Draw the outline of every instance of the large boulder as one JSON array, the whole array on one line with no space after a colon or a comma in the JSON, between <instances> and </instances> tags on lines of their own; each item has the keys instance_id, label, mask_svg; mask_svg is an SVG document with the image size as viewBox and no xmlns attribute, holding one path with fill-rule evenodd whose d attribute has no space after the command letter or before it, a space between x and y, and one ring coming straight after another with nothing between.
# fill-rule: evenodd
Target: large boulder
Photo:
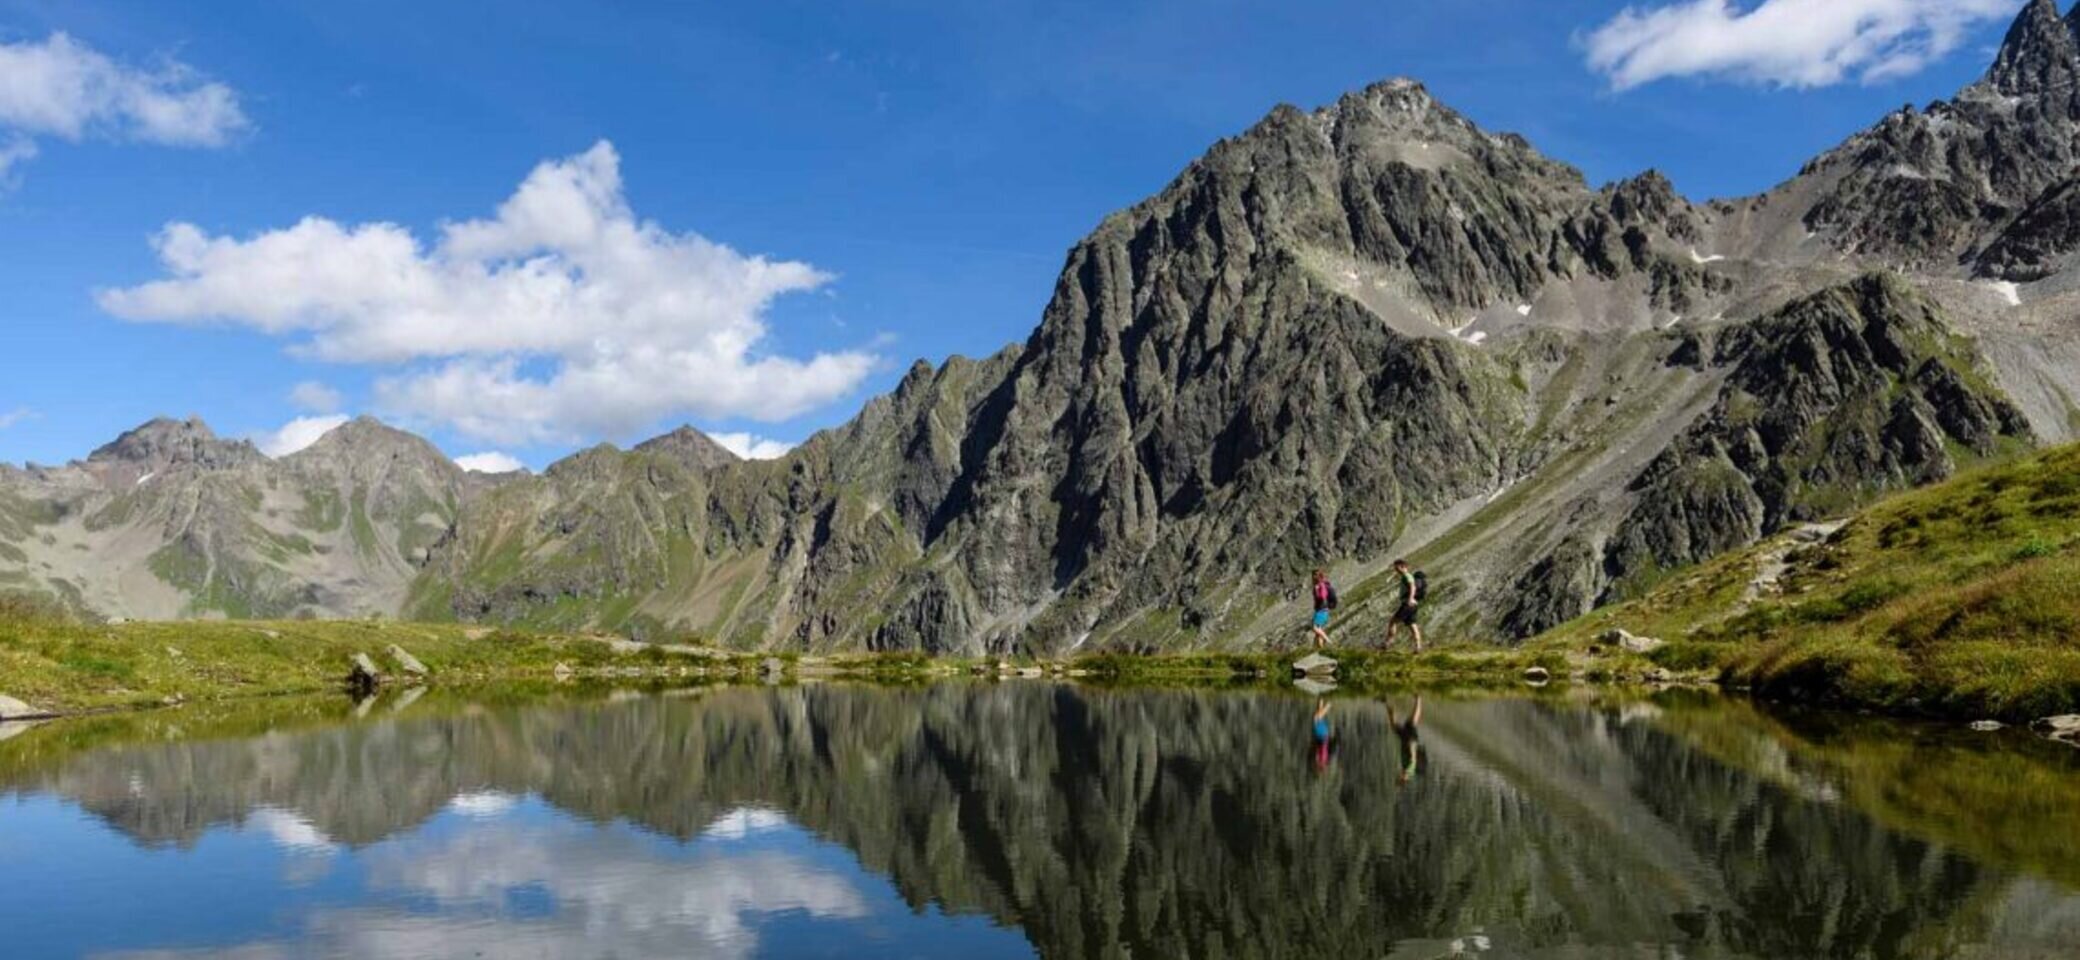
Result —
<instances>
[{"instance_id":1,"label":"large boulder","mask_svg":"<svg viewBox=\"0 0 2080 960\"><path fill-rule=\"evenodd\" d=\"M1292 670L1296 675L1313 676L1333 675L1338 665L1336 660L1318 653L1313 653L1299 659L1292 664Z\"/></svg>"},{"instance_id":2,"label":"large boulder","mask_svg":"<svg viewBox=\"0 0 2080 960\"><path fill-rule=\"evenodd\" d=\"M414 678L423 679L428 675L429 671L425 665L411 654L398 645L392 644L387 649L387 656L407 675Z\"/></svg>"},{"instance_id":3,"label":"large boulder","mask_svg":"<svg viewBox=\"0 0 2080 960\"><path fill-rule=\"evenodd\" d=\"M48 711L33 707L26 702L4 695L0 695L0 720L8 720L46 717L50 715Z\"/></svg>"},{"instance_id":4,"label":"large boulder","mask_svg":"<svg viewBox=\"0 0 2080 960\"><path fill-rule=\"evenodd\" d=\"M357 653L350 659L350 671L347 677L347 684L350 690L357 695L363 696L374 693L382 682L382 675L371 658L365 653Z\"/></svg>"},{"instance_id":5,"label":"large boulder","mask_svg":"<svg viewBox=\"0 0 2080 960\"><path fill-rule=\"evenodd\" d=\"M1621 628L1613 628L1602 635L1601 639L1604 643L1621 648L1629 652L1642 655L1648 654L1665 645L1665 641L1654 638L1635 635Z\"/></svg>"}]
</instances>

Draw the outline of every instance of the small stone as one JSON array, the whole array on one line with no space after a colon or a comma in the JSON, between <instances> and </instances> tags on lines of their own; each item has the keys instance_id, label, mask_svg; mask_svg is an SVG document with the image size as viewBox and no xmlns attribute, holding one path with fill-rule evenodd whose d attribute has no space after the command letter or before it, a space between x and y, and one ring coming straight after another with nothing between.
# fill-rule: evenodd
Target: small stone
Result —
<instances>
[{"instance_id":1,"label":"small stone","mask_svg":"<svg viewBox=\"0 0 2080 960\"><path fill-rule=\"evenodd\" d=\"M174 647L169 646L165 648L166 655L174 659L181 659L184 655L182 651Z\"/></svg>"},{"instance_id":2,"label":"small stone","mask_svg":"<svg viewBox=\"0 0 2080 960\"><path fill-rule=\"evenodd\" d=\"M1291 666L1293 672L1298 675L1331 675L1337 670L1338 661L1318 653L1312 653L1293 662Z\"/></svg>"},{"instance_id":3,"label":"small stone","mask_svg":"<svg viewBox=\"0 0 2080 960\"><path fill-rule=\"evenodd\" d=\"M1675 678L1673 673L1665 668L1655 668L1647 673L1646 678L1650 683L1665 684L1673 682Z\"/></svg>"},{"instance_id":4,"label":"small stone","mask_svg":"<svg viewBox=\"0 0 2080 960\"><path fill-rule=\"evenodd\" d=\"M160 701L160 705L169 707L178 706L186 702L183 694L176 693L163 697Z\"/></svg>"},{"instance_id":5,"label":"small stone","mask_svg":"<svg viewBox=\"0 0 2080 960\"><path fill-rule=\"evenodd\" d=\"M348 686L358 694L372 693L382 682L382 677L373 660L365 653L357 653L350 659L351 668L347 680Z\"/></svg>"},{"instance_id":6,"label":"small stone","mask_svg":"<svg viewBox=\"0 0 2080 960\"><path fill-rule=\"evenodd\" d=\"M1970 729L1981 732L1991 732L2003 729L2004 725L2001 722L1993 720L1980 720L1969 724Z\"/></svg>"},{"instance_id":7,"label":"small stone","mask_svg":"<svg viewBox=\"0 0 2080 960\"><path fill-rule=\"evenodd\" d=\"M1629 652L1645 655L1666 645L1664 641L1654 638L1635 635L1621 628L1613 628L1602 635L1601 639L1603 643L1619 647Z\"/></svg>"},{"instance_id":8,"label":"small stone","mask_svg":"<svg viewBox=\"0 0 2080 960\"><path fill-rule=\"evenodd\" d=\"M768 676L777 676L784 672L784 662L774 657L768 657L763 660L760 668L762 673Z\"/></svg>"},{"instance_id":9,"label":"small stone","mask_svg":"<svg viewBox=\"0 0 2080 960\"><path fill-rule=\"evenodd\" d=\"M552 669L552 674L557 681L566 681L572 678L575 672L567 663L557 662Z\"/></svg>"},{"instance_id":10,"label":"small stone","mask_svg":"<svg viewBox=\"0 0 2080 960\"><path fill-rule=\"evenodd\" d=\"M416 677L424 677L429 673L428 669L422 662L398 645L393 644L388 646L386 652L391 660L396 663L403 672Z\"/></svg>"},{"instance_id":11,"label":"small stone","mask_svg":"<svg viewBox=\"0 0 2080 960\"><path fill-rule=\"evenodd\" d=\"M1550 672L1544 667L1534 665L1525 669L1523 676L1526 681L1535 684L1543 684L1549 681L1551 677Z\"/></svg>"},{"instance_id":12,"label":"small stone","mask_svg":"<svg viewBox=\"0 0 2080 960\"><path fill-rule=\"evenodd\" d=\"M1045 671L1038 666L1019 668L1016 672L1018 676L1025 678L1037 678L1045 676Z\"/></svg>"}]
</instances>

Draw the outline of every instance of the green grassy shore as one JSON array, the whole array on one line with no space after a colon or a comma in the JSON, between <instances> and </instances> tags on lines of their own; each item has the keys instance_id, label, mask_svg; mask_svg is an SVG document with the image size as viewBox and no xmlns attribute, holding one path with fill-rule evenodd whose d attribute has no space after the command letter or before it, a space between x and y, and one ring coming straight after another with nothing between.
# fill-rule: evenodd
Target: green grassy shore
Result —
<instances>
[{"instance_id":1,"label":"green grassy shore","mask_svg":"<svg viewBox=\"0 0 2080 960\"><path fill-rule=\"evenodd\" d=\"M0 600L0 692L54 713L77 713L343 690L353 655L366 652L382 671L402 677L387 650L397 645L426 666L434 686L533 683L595 679L681 682L762 680L777 667L777 680L850 678L890 682L919 682L950 677L1064 677L1090 683L1213 685L1284 684L1299 650L1236 654L1095 655L1058 660L933 658L918 654L776 654L723 651L689 646L632 644L609 637L516 631L462 625L373 621L199 622L92 624L73 622L16 602ZM1415 655L1335 649L1341 683L1347 687L1412 683L1486 684L1517 683L1533 665L1560 676L1569 667L1557 652L1462 648ZM1639 660L1633 665L1641 675L1653 665Z\"/></svg>"},{"instance_id":2,"label":"green grassy shore","mask_svg":"<svg viewBox=\"0 0 2080 960\"><path fill-rule=\"evenodd\" d=\"M1669 576L1635 599L1602 608L1535 641L1537 648L1565 652L1591 649L1612 627L1669 641L1650 656L1671 669L1713 671L1723 683L1775 698L1952 718L2022 721L2080 710L2080 444L2054 449L1880 501L1822 539L1790 533ZM1776 571L1775 584L1756 582Z\"/></svg>"}]
</instances>

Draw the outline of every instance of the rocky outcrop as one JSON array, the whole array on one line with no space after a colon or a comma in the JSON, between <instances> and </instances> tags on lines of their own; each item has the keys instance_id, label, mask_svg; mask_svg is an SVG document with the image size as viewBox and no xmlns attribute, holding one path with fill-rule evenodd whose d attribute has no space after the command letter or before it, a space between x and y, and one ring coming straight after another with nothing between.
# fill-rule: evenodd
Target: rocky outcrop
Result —
<instances>
[{"instance_id":1,"label":"rocky outcrop","mask_svg":"<svg viewBox=\"0 0 2080 960\"><path fill-rule=\"evenodd\" d=\"M88 465L112 467L119 465L148 473L162 472L181 467L215 470L228 469L262 462L266 459L250 442L222 440L200 419L177 420L159 417L125 433L115 440L93 451L87 459Z\"/></svg>"},{"instance_id":2,"label":"rocky outcrop","mask_svg":"<svg viewBox=\"0 0 2080 960\"><path fill-rule=\"evenodd\" d=\"M2080 45L2052 0L2030 0L2010 31L1986 77L1951 100L1935 102L1924 109L1905 107L1809 165L1800 177L1820 190L1804 219L1807 226L1828 236L1837 249L1902 266L1949 268L1988 231L2008 220L2071 175L2080 159Z\"/></svg>"},{"instance_id":3,"label":"rocky outcrop","mask_svg":"<svg viewBox=\"0 0 2080 960\"><path fill-rule=\"evenodd\" d=\"M741 459L705 434L689 426L683 426L675 430L637 445L634 449L640 453L650 453L667 457L690 469L701 470L723 467L736 463Z\"/></svg>"},{"instance_id":4,"label":"rocky outcrop","mask_svg":"<svg viewBox=\"0 0 2080 960\"><path fill-rule=\"evenodd\" d=\"M2006 442L2025 446L2035 439L2023 415L1988 381L1977 355L1944 321L1939 307L1890 275L1874 274L1792 304L1770 317L1729 330L1717 346L1717 361L1732 368L1716 404L1632 482L1636 503L1617 529L1605 554L1605 571L1616 590L1631 581L1743 546L1793 522L1819 520L1882 491L1944 479L1959 466L1953 454L1994 457Z\"/></svg>"},{"instance_id":5,"label":"rocky outcrop","mask_svg":"<svg viewBox=\"0 0 2080 960\"><path fill-rule=\"evenodd\" d=\"M2065 257L2080 248L2080 179L2066 179L2055 184L2034 200L2015 218L2000 230L1984 248L1972 258L1976 276L2021 282L2041 280L2059 271Z\"/></svg>"}]
</instances>

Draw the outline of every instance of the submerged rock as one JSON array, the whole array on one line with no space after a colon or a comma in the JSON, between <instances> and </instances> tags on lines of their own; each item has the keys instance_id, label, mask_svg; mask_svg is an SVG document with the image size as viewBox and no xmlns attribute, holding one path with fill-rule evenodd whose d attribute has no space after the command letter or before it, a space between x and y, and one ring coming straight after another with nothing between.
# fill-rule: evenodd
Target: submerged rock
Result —
<instances>
[{"instance_id":1,"label":"submerged rock","mask_svg":"<svg viewBox=\"0 0 2080 960\"><path fill-rule=\"evenodd\" d=\"M2034 726L2048 737L2070 743L2080 744L2080 714L2069 714L2041 718Z\"/></svg>"},{"instance_id":2,"label":"submerged rock","mask_svg":"<svg viewBox=\"0 0 2080 960\"><path fill-rule=\"evenodd\" d=\"M1303 676L1294 682L1294 687L1304 693L1317 696L1322 696L1337 689L1337 685L1332 677Z\"/></svg>"},{"instance_id":3,"label":"submerged rock","mask_svg":"<svg viewBox=\"0 0 2080 960\"><path fill-rule=\"evenodd\" d=\"M1998 721L1992 720L1980 720L1969 724L1970 729L1981 732L1991 732L2003 729L2005 725Z\"/></svg>"}]
</instances>

